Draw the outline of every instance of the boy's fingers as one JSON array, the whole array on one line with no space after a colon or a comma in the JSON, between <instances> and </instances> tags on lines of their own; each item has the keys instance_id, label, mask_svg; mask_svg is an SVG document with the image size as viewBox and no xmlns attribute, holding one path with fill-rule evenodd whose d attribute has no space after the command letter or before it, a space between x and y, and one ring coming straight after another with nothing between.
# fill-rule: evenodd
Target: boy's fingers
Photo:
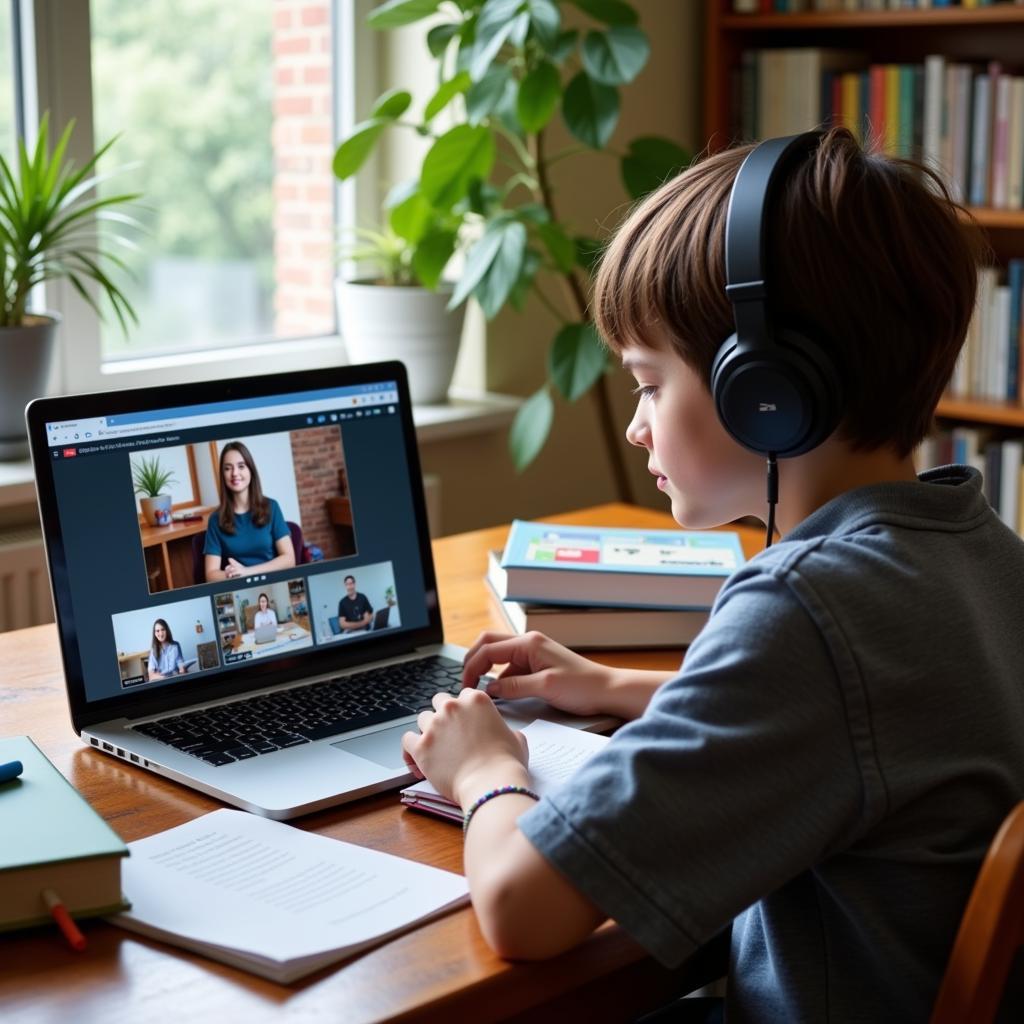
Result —
<instances>
[{"instance_id":1,"label":"boy's fingers","mask_svg":"<svg viewBox=\"0 0 1024 1024\"><path fill-rule=\"evenodd\" d=\"M476 687L480 677L484 675L496 664L506 664L514 660L517 649L521 644L520 638L503 636L501 638L481 644L476 650L469 653L464 661L463 672L463 687Z\"/></svg>"},{"instance_id":2,"label":"boy's fingers","mask_svg":"<svg viewBox=\"0 0 1024 1024\"><path fill-rule=\"evenodd\" d=\"M487 683L486 690L487 694L493 698L508 699L515 699L540 696L539 685L536 676L524 675L526 676L504 675Z\"/></svg>"}]
</instances>

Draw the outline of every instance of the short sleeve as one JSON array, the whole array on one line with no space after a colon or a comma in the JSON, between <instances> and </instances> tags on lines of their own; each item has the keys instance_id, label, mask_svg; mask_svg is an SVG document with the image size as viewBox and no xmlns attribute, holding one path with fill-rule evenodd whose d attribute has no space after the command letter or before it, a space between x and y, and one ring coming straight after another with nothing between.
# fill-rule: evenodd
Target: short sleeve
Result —
<instances>
[{"instance_id":1,"label":"short sleeve","mask_svg":"<svg viewBox=\"0 0 1024 1024\"><path fill-rule=\"evenodd\" d=\"M362 613L365 614L367 613L372 614L374 610L372 605L367 597L363 594L363 600L364 608Z\"/></svg>"},{"instance_id":2,"label":"short sleeve","mask_svg":"<svg viewBox=\"0 0 1024 1024\"><path fill-rule=\"evenodd\" d=\"M218 514L215 512L208 517L203 553L210 555L223 555L222 535L220 530Z\"/></svg>"},{"instance_id":3,"label":"short sleeve","mask_svg":"<svg viewBox=\"0 0 1024 1024\"><path fill-rule=\"evenodd\" d=\"M273 499L269 499L271 508L271 516L270 525L271 537L274 542L285 537L290 537L290 530L277 501ZM297 558L299 552L295 552Z\"/></svg>"},{"instance_id":4,"label":"short sleeve","mask_svg":"<svg viewBox=\"0 0 1024 1024\"><path fill-rule=\"evenodd\" d=\"M687 654L681 674L660 687L643 717L622 727L607 746L565 785L520 818L518 826L549 862L665 965L675 966L751 904L818 862L827 852L853 839L862 806L861 776L848 734L840 685L826 643L811 618L789 587L772 573L743 571L726 585L709 622Z\"/></svg>"}]
</instances>

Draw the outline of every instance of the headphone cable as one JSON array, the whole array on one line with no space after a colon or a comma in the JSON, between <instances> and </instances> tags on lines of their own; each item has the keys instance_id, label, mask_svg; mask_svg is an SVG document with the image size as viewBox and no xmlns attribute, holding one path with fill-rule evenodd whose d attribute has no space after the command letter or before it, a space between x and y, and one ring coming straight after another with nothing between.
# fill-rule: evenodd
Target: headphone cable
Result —
<instances>
[{"instance_id":1,"label":"headphone cable","mask_svg":"<svg viewBox=\"0 0 1024 1024\"><path fill-rule=\"evenodd\" d=\"M766 549L771 546L773 539L775 515L775 507L778 500L778 474L776 456L776 452L769 452L767 459L767 493L768 511L765 546Z\"/></svg>"}]
</instances>

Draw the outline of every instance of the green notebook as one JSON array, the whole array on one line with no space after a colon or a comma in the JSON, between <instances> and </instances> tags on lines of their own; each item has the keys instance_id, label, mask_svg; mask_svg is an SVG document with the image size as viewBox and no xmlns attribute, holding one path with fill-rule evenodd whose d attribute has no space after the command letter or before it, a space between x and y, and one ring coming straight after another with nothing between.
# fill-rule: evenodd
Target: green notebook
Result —
<instances>
[{"instance_id":1,"label":"green notebook","mask_svg":"<svg viewBox=\"0 0 1024 1024\"><path fill-rule=\"evenodd\" d=\"M128 847L27 737L0 738L0 762L21 761L24 769L20 778L0 784L0 931L46 923L52 920L40 893L48 887L57 893L73 917L85 917L119 912L130 906L121 893L121 858L128 855Z\"/></svg>"}]
</instances>

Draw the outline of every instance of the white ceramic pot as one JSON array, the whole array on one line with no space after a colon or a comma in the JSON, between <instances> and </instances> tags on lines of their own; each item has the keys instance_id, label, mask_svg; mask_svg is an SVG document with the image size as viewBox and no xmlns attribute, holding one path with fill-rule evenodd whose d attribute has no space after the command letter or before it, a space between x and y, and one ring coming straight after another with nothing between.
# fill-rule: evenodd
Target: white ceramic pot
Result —
<instances>
[{"instance_id":1,"label":"white ceramic pot","mask_svg":"<svg viewBox=\"0 0 1024 1024\"><path fill-rule=\"evenodd\" d=\"M160 495L153 497L142 497L140 501L141 510L146 521L152 526L169 525L171 521L172 499L171 495Z\"/></svg>"},{"instance_id":2,"label":"white ceramic pot","mask_svg":"<svg viewBox=\"0 0 1024 1024\"><path fill-rule=\"evenodd\" d=\"M352 282L337 281L337 296L340 326L349 361L353 363L399 360L406 365L413 403L434 404L445 402L455 366L465 313L465 303L452 313L446 309L453 287L442 283L436 292L420 287L389 286L356 281Z\"/></svg>"}]
</instances>

